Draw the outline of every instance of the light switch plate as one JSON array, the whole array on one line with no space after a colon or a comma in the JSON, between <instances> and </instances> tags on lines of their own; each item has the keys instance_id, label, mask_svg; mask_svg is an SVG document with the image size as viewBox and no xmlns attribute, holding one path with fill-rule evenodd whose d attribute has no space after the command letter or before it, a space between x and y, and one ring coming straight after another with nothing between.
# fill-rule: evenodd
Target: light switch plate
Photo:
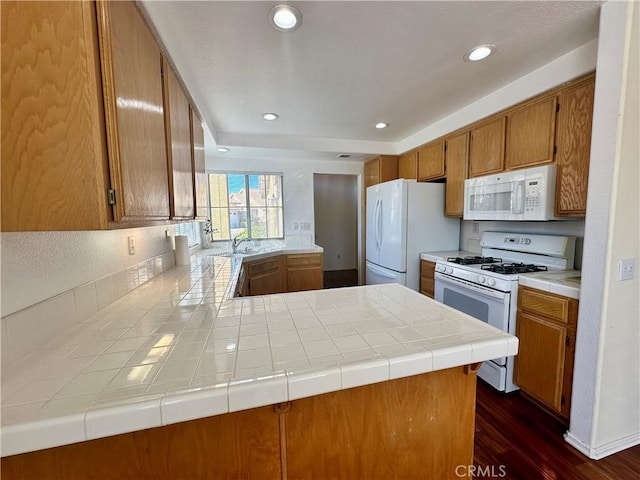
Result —
<instances>
[{"instance_id":1,"label":"light switch plate","mask_svg":"<svg viewBox=\"0 0 640 480\"><path fill-rule=\"evenodd\" d=\"M135 243L134 238L133 236L129 236L128 239L128 245L129 255L134 255L136 251L135 250Z\"/></svg>"},{"instance_id":2,"label":"light switch plate","mask_svg":"<svg viewBox=\"0 0 640 480\"><path fill-rule=\"evenodd\" d=\"M631 280L635 277L635 257L630 259L621 259L619 262L619 271L618 278L620 281Z\"/></svg>"}]
</instances>

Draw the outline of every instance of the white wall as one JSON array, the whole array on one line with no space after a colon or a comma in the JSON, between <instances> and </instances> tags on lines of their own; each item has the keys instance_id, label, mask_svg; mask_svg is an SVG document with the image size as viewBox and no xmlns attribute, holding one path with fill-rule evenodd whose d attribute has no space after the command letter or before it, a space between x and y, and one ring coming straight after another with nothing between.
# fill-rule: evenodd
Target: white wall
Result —
<instances>
[{"instance_id":1,"label":"white wall","mask_svg":"<svg viewBox=\"0 0 640 480\"><path fill-rule=\"evenodd\" d=\"M636 258L636 269L640 255L640 223L638 214L640 183L639 159L640 101L638 96L640 45L640 5L635 2L606 2L601 9L600 32L595 97L588 200L585 235L581 298L579 312L571 419L567 440L591 458L600 458L640 442L640 283L637 270L634 280L621 282L617 279L619 259Z\"/></svg>"},{"instance_id":2,"label":"white wall","mask_svg":"<svg viewBox=\"0 0 640 480\"><path fill-rule=\"evenodd\" d=\"M324 249L324 271L356 269L358 264L358 250L357 246L358 224L357 206L358 202L358 177L354 175L340 175L314 174L315 233L316 243Z\"/></svg>"},{"instance_id":3,"label":"white wall","mask_svg":"<svg viewBox=\"0 0 640 480\"><path fill-rule=\"evenodd\" d=\"M165 228L173 235L174 227L170 226L151 227L108 231L0 233L1 265L1 317L5 316L86 283L125 269L144 260L173 249L172 242L165 239ZM128 255L128 236L135 236L136 255Z\"/></svg>"}]
</instances>

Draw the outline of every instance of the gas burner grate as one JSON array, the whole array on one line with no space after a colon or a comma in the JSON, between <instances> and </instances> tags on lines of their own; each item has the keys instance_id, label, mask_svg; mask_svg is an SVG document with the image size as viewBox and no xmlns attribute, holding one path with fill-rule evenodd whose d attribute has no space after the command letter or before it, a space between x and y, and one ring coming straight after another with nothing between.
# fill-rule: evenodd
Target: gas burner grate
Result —
<instances>
[{"instance_id":1,"label":"gas burner grate","mask_svg":"<svg viewBox=\"0 0 640 480\"><path fill-rule=\"evenodd\" d=\"M491 257L473 256L468 256L464 257L451 257L447 258L447 261L463 265L488 264L498 263L502 263L502 259L498 258Z\"/></svg>"},{"instance_id":2,"label":"gas burner grate","mask_svg":"<svg viewBox=\"0 0 640 480\"><path fill-rule=\"evenodd\" d=\"M532 264L514 263L509 264L491 265L482 265L481 269L501 274L516 274L537 272L546 271L549 269L545 266L541 266Z\"/></svg>"}]
</instances>

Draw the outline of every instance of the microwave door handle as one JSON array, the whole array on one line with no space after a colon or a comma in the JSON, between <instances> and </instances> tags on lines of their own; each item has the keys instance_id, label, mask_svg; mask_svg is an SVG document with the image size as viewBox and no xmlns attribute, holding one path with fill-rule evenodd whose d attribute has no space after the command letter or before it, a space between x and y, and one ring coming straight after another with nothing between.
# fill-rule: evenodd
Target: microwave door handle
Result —
<instances>
[{"instance_id":1,"label":"microwave door handle","mask_svg":"<svg viewBox=\"0 0 640 480\"><path fill-rule=\"evenodd\" d=\"M512 214L524 214L525 186L525 181L523 180L521 181L517 181L514 189L512 192Z\"/></svg>"}]
</instances>

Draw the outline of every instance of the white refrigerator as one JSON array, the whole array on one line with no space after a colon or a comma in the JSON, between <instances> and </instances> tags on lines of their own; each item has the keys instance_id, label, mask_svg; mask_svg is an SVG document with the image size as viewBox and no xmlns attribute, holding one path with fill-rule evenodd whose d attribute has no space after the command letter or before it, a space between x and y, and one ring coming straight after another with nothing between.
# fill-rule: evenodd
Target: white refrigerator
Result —
<instances>
[{"instance_id":1,"label":"white refrigerator","mask_svg":"<svg viewBox=\"0 0 640 480\"><path fill-rule=\"evenodd\" d=\"M444 217L445 185L440 183L419 183L414 180L398 179L368 187L366 193L366 284L399 283L419 292L420 270L420 252L459 251L460 219Z\"/></svg>"}]
</instances>

